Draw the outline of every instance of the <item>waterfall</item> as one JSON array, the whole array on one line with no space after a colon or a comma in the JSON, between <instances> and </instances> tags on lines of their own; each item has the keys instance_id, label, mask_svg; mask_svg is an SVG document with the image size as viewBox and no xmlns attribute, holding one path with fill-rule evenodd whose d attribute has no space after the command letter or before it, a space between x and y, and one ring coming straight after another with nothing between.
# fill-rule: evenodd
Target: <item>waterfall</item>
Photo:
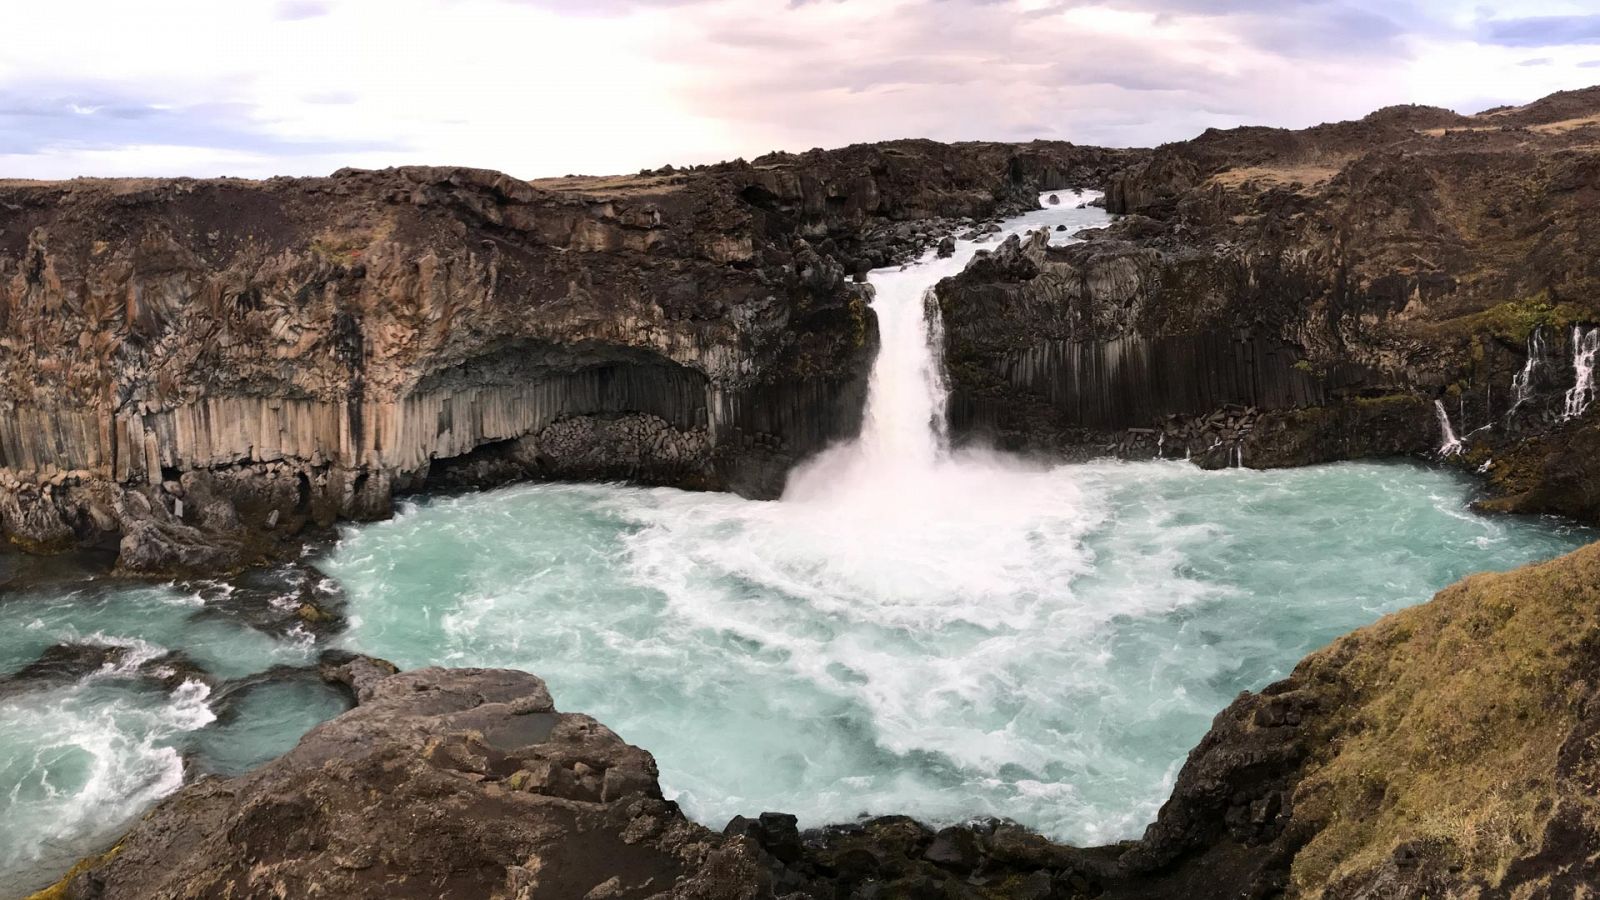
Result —
<instances>
[{"instance_id":1,"label":"waterfall","mask_svg":"<svg viewBox=\"0 0 1600 900\"><path fill-rule=\"evenodd\" d=\"M1446 409L1441 401L1436 399L1435 404L1437 418L1441 429L1442 441L1439 451L1440 457L1446 457L1463 452L1463 446L1452 426Z\"/></svg>"},{"instance_id":2,"label":"waterfall","mask_svg":"<svg viewBox=\"0 0 1600 900\"><path fill-rule=\"evenodd\" d=\"M1571 419L1582 415L1595 397L1594 368L1597 352L1600 352L1600 327L1585 330L1580 326L1574 326L1572 334L1573 364L1575 375L1574 386L1566 393L1563 419Z\"/></svg>"},{"instance_id":3,"label":"waterfall","mask_svg":"<svg viewBox=\"0 0 1600 900\"><path fill-rule=\"evenodd\" d=\"M943 369L943 323L933 288L941 279L958 274L985 247L976 239L958 239L953 254L942 258L932 252L905 266L875 270L868 275L878 326L880 347L869 374L867 398L860 434L854 442L833 448L791 474L783 499L882 508L892 504L909 511L935 491L949 495L954 478L980 482L988 476L987 464L967 454L958 459L950 451L947 427L948 386ZM1050 237L1056 225L1100 224L1105 214L1063 204L1031 212L1002 224L1000 232L983 236L983 243L992 247L1013 234L1022 235L1043 228Z\"/></svg>"},{"instance_id":4,"label":"waterfall","mask_svg":"<svg viewBox=\"0 0 1600 900\"><path fill-rule=\"evenodd\" d=\"M942 326L928 274L918 265L895 272L883 273L873 278L881 344L869 376L868 398L858 447L864 456L878 463L920 467L932 465L947 447L945 418L948 393L942 366Z\"/></svg>"},{"instance_id":5,"label":"waterfall","mask_svg":"<svg viewBox=\"0 0 1600 900\"><path fill-rule=\"evenodd\" d=\"M1527 346L1527 357L1524 367L1513 378L1511 387L1512 395L1512 404L1507 413L1507 418L1532 396L1539 361L1547 354L1546 342L1541 326L1535 326L1528 337Z\"/></svg>"}]
</instances>

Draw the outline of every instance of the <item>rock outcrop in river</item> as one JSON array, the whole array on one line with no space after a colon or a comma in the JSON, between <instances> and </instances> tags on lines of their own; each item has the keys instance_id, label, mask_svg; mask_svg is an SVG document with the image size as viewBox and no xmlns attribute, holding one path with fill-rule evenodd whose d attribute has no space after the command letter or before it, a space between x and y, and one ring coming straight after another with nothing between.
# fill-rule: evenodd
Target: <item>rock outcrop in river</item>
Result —
<instances>
[{"instance_id":1,"label":"rock outcrop in river","mask_svg":"<svg viewBox=\"0 0 1600 900\"><path fill-rule=\"evenodd\" d=\"M1548 563L1465 579L1426 604L1391 615L1307 657L1289 678L1234 701L1188 758L1171 797L1141 840L1097 849L1067 848L1003 821L934 829L898 816L801 832L781 813L735 819L721 834L690 822L661 794L653 759L587 716L557 712L541 680L513 671L425 669L401 674L367 658L330 661L325 675L350 685L358 708L312 730L292 752L245 777L197 781L162 803L109 852L80 866L48 895L78 900L161 897L698 898L1173 898L1577 897L1600 880L1593 855L1600 829L1593 799L1600 782L1600 544Z\"/></svg>"},{"instance_id":2,"label":"rock outcrop in river","mask_svg":"<svg viewBox=\"0 0 1600 900\"><path fill-rule=\"evenodd\" d=\"M342 171L324 179L0 181L0 531L23 548L46 551L100 538L121 540L121 568L137 572L222 571L264 556L308 525L386 516L392 494L428 483L481 484L526 477L616 478L774 496L793 462L858 429L866 374L875 344L875 318L852 274L930 244L959 220L1010 213L1043 188L1098 182L1136 155L1058 143L945 145L911 141L618 178L566 178L527 183L496 172L448 168Z\"/></svg>"},{"instance_id":3,"label":"rock outcrop in river","mask_svg":"<svg viewBox=\"0 0 1600 900\"><path fill-rule=\"evenodd\" d=\"M1075 247L1046 247L1041 239L1006 245L941 285L953 429L1013 447L1064 453L1118 449L1132 455L1192 455L1204 465L1280 466L1364 456L1432 453L1443 444L1434 403L1441 400L1457 432L1487 449L1464 457L1476 468L1495 458L1489 472L1506 493L1526 493L1517 508L1600 514L1600 493L1538 488L1563 473L1581 481L1593 454L1563 450L1590 428L1561 420L1561 396L1575 384L1572 327L1600 321L1600 88L1470 116L1434 108L1393 106L1362 119L1296 131L1257 127L1210 131L1191 141L1164 146L1110 178L1105 203L1122 218ZM1533 403L1517 391L1538 330L1544 362ZM1561 432L1532 450L1529 439Z\"/></svg>"}]
</instances>

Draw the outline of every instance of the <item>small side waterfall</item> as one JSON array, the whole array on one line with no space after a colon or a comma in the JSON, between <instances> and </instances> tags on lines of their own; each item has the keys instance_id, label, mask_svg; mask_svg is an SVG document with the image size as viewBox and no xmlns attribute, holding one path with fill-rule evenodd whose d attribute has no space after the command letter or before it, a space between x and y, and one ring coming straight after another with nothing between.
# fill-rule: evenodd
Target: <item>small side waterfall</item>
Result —
<instances>
[{"instance_id":1,"label":"small side waterfall","mask_svg":"<svg viewBox=\"0 0 1600 900\"><path fill-rule=\"evenodd\" d=\"M1600 326L1586 331L1580 326L1574 326L1572 335L1574 379L1574 386L1566 393L1563 419L1571 419L1582 415L1593 400L1595 392L1594 369L1597 353L1600 353Z\"/></svg>"},{"instance_id":2,"label":"small side waterfall","mask_svg":"<svg viewBox=\"0 0 1600 900\"><path fill-rule=\"evenodd\" d=\"M1547 343L1541 326L1535 326L1528 337L1526 362L1521 371L1514 377L1511 385L1512 403L1507 413L1508 418L1532 396L1539 363L1548 353Z\"/></svg>"},{"instance_id":3,"label":"small side waterfall","mask_svg":"<svg viewBox=\"0 0 1600 900\"><path fill-rule=\"evenodd\" d=\"M1461 453L1464 447L1453 428L1447 411L1441 400L1435 400L1436 415L1441 429L1441 445L1439 449L1439 456L1446 457Z\"/></svg>"}]
</instances>

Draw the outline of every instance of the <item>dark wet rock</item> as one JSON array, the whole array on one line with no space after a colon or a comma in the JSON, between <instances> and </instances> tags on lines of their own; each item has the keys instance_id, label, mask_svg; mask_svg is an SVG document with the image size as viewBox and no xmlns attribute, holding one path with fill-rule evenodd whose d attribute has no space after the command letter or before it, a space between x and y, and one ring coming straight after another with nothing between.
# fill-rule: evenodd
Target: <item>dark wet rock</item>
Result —
<instances>
[{"instance_id":1,"label":"dark wet rock","mask_svg":"<svg viewBox=\"0 0 1600 900\"><path fill-rule=\"evenodd\" d=\"M329 637L343 630L347 623L344 613L345 601L342 586L313 565L303 559L288 563L250 568L224 579L194 578L174 582L176 588L193 594L206 602L194 613L198 617L221 619L279 638ZM320 544L307 542L306 551L318 548Z\"/></svg>"},{"instance_id":2,"label":"dark wet rock","mask_svg":"<svg viewBox=\"0 0 1600 900\"><path fill-rule=\"evenodd\" d=\"M508 671L426 669L390 677L369 686L359 707L311 731L295 750L247 776L197 781L160 805L121 842L113 856L76 878L66 895L106 898L167 896L520 897L752 897L765 872L748 845L730 842L690 822L659 796L654 760L587 716L556 712L541 680Z\"/></svg>"},{"instance_id":3,"label":"dark wet rock","mask_svg":"<svg viewBox=\"0 0 1600 900\"><path fill-rule=\"evenodd\" d=\"M792 864L799 860L803 852L803 847L795 816L781 813L767 812L753 820L740 815L733 818L723 830L726 835L748 837L759 846L781 862Z\"/></svg>"},{"instance_id":4,"label":"dark wet rock","mask_svg":"<svg viewBox=\"0 0 1600 900\"><path fill-rule=\"evenodd\" d=\"M93 674L104 672L107 676L137 679L170 691L188 681L211 682L209 674L181 651L168 651L132 665L138 646L102 643L65 643L53 645L42 652L38 658L12 673L0 677L0 696L73 683Z\"/></svg>"},{"instance_id":5,"label":"dark wet rock","mask_svg":"<svg viewBox=\"0 0 1600 900\"><path fill-rule=\"evenodd\" d=\"M795 463L858 430L877 327L867 296L850 276L930 250L957 217L990 218L1027 208L1042 188L1093 184L1142 153L1057 143L997 144L904 141L614 178L515 179L497 172L449 167L343 170L326 179L94 180L0 184L0 204L17 212L0 223L0 496L0 534L32 553L111 539L121 542L123 572L166 577L222 572L293 555L302 536L340 521L386 518L396 492L489 485L520 478L619 479L776 497Z\"/></svg>"},{"instance_id":6,"label":"dark wet rock","mask_svg":"<svg viewBox=\"0 0 1600 900\"><path fill-rule=\"evenodd\" d=\"M367 702L381 681L399 672L398 667L388 661L372 657L335 650L323 652L317 665L321 676L325 681L341 683L348 688L358 703Z\"/></svg>"},{"instance_id":7,"label":"dark wet rock","mask_svg":"<svg viewBox=\"0 0 1600 900\"><path fill-rule=\"evenodd\" d=\"M125 572L155 575L167 575L197 573L227 573L243 567L247 562L242 542L175 522L137 519L130 522L121 540L118 567Z\"/></svg>"},{"instance_id":8,"label":"dark wet rock","mask_svg":"<svg viewBox=\"0 0 1600 900\"><path fill-rule=\"evenodd\" d=\"M955 250L954 238L946 236L937 244L937 256L940 258L947 258L954 255Z\"/></svg>"},{"instance_id":9,"label":"dark wet rock","mask_svg":"<svg viewBox=\"0 0 1600 900\"><path fill-rule=\"evenodd\" d=\"M49 682L60 683L76 681L85 675L116 664L126 658L131 648L124 646L100 644L74 644L55 644L42 652L37 659L6 677L6 681L11 683L34 682Z\"/></svg>"},{"instance_id":10,"label":"dark wet rock","mask_svg":"<svg viewBox=\"0 0 1600 900\"><path fill-rule=\"evenodd\" d=\"M1060 197L1056 194L1051 193L1048 197L1047 202L1051 205L1059 205L1061 202Z\"/></svg>"},{"instance_id":11,"label":"dark wet rock","mask_svg":"<svg viewBox=\"0 0 1600 900\"><path fill-rule=\"evenodd\" d=\"M1221 465L1224 456L1251 466L1295 465L1364 456L1433 455L1441 443L1432 403L1442 400L1471 451L1454 461L1477 470L1492 459L1505 461L1505 477L1490 476L1503 508L1600 515L1583 469L1588 453L1562 450L1582 432L1549 413L1572 382L1570 326L1600 322L1600 206L1585 189L1600 171L1600 90L1559 94L1523 109L1468 116L1416 106L1382 110L1363 119L1299 130L1239 127L1164 146L1109 178L1106 207L1120 218L1076 245L1053 247L1038 239L998 251L938 286L951 386L950 423L956 436L1075 458L1090 450L1146 458L1159 450L1134 432L1166 429L1169 419L1206 419L1235 406L1258 409L1263 422L1252 435L1164 443L1159 452ZM1531 334L1541 328L1550 365L1533 398L1510 416L1512 382L1527 361Z\"/></svg>"},{"instance_id":12,"label":"dark wet rock","mask_svg":"<svg viewBox=\"0 0 1600 900\"><path fill-rule=\"evenodd\" d=\"M982 852L978 838L970 828L950 827L939 831L924 853L924 858L936 865L961 872L967 872L976 868L981 861Z\"/></svg>"}]
</instances>

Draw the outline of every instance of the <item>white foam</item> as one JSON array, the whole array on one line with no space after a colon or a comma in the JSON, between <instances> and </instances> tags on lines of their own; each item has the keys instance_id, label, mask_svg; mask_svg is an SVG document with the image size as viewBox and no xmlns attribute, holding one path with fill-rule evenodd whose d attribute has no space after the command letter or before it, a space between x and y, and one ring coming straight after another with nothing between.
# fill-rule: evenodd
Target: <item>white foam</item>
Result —
<instances>
[{"instance_id":1,"label":"white foam","mask_svg":"<svg viewBox=\"0 0 1600 900\"><path fill-rule=\"evenodd\" d=\"M1435 400L1436 417L1441 430L1441 445L1438 452L1441 457L1446 457L1462 453L1464 448L1462 442L1457 436L1442 401Z\"/></svg>"},{"instance_id":2,"label":"white foam","mask_svg":"<svg viewBox=\"0 0 1600 900\"><path fill-rule=\"evenodd\" d=\"M140 667L170 652L167 648L140 638L111 635L98 631L78 639L80 643L95 646L121 648L127 650L119 658L104 664L96 674L101 676L128 677L138 675Z\"/></svg>"},{"instance_id":3,"label":"white foam","mask_svg":"<svg viewBox=\"0 0 1600 900\"><path fill-rule=\"evenodd\" d=\"M717 826L736 813L783 808L809 825L898 811L936 822L1001 814L1068 840L1098 842L1134 836L1166 796L1183 756L1236 691L1280 676L1313 646L1404 603L1417 601L1462 573L1542 553L1533 525L1508 526L1519 541L1479 546L1484 530L1461 512L1466 489L1448 473L1372 466L1267 473L1241 469L1203 473L1181 462L1109 463L1049 468L993 454L951 451L943 435L938 332L924 291L939 277L959 271L977 245L960 240L955 257L872 274L884 348L871 373L868 413L859 440L831 449L793 473L781 503L750 502L728 495L590 485L527 486L405 507L394 520L346 531L327 569L347 587L352 613L348 644L407 666L441 662L522 667L546 677L563 707L587 710L658 756L666 792L698 819ZM1012 228L1091 220L1065 203ZM1440 507L1427 498L1427 485L1442 485Z\"/></svg>"},{"instance_id":4,"label":"white foam","mask_svg":"<svg viewBox=\"0 0 1600 900\"><path fill-rule=\"evenodd\" d=\"M1572 334L1574 378L1574 385L1565 396L1564 419L1571 419L1581 416L1593 400L1595 391L1594 372L1597 354L1600 354L1600 326L1586 330L1579 326L1574 326Z\"/></svg>"},{"instance_id":5,"label":"white foam","mask_svg":"<svg viewBox=\"0 0 1600 900\"><path fill-rule=\"evenodd\" d=\"M1547 348L1542 326L1535 326L1530 333L1527 344L1527 357L1524 367L1515 375L1511 386L1513 402L1507 413L1508 417L1516 412L1533 394L1538 366L1547 352Z\"/></svg>"},{"instance_id":6,"label":"white foam","mask_svg":"<svg viewBox=\"0 0 1600 900\"><path fill-rule=\"evenodd\" d=\"M190 680L166 697L111 691L88 682L44 695L30 694L25 702L0 703L0 768L12 782L0 805L0 870L12 872L66 868L89 844L110 838L134 816L183 784L183 760L170 741L177 735L199 729L215 719L208 705L209 687Z\"/></svg>"}]
</instances>

